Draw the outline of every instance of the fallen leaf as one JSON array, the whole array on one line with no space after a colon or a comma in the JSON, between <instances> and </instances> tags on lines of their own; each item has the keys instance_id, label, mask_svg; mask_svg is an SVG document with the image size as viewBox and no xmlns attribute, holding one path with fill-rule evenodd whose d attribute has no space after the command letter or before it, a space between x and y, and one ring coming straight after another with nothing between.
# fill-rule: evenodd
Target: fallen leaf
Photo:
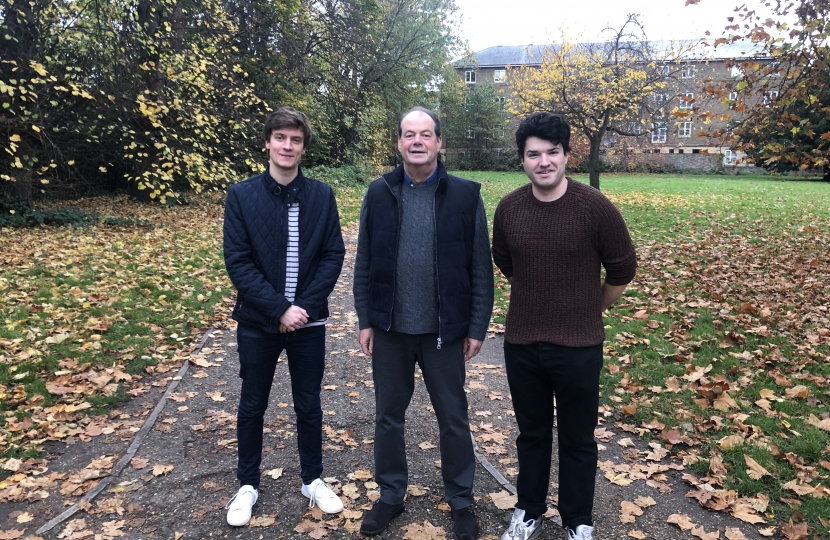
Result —
<instances>
[{"instance_id":1,"label":"fallen leaf","mask_svg":"<svg viewBox=\"0 0 830 540\"><path fill-rule=\"evenodd\" d=\"M675 525L682 530L691 530L695 526L687 515L683 514L672 514L667 518L667 523Z\"/></svg>"},{"instance_id":2,"label":"fallen leaf","mask_svg":"<svg viewBox=\"0 0 830 540\"><path fill-rule=\"evenodd\" d=\"M497 493L490 493L489 496L494 505L501 510L510 510L514 508L518 500L517 496L512 494L505 490Z\"/></svg>"},{"instance_id":3,"label":"fallen leaf","mask_svg":"<svg viewBox=\"0 0 830 540\"><path fill-rule=\"evenodd\" d=\"M152 470L152 475L157 477L162 475L166 475L173 470L174 466L170 465L156 464Z\"/></svg>"},{"instance_id":4,"label":"fallen leaf","mask_svg":"<svg viewBox=\"0 0 830 540\"><path fill-rule=\"evenodd\" d=\"M771 473L759 464L751 457L745 454L744 458L748 468L746 472L751 479L758 480L765 476L771 476Z\"/></svg>"},{"instance_id":5,"label":"fallen leaf","mask_svg":"<svg viewBox=\"0 0 830 540\"><path fill-rule=\"evenodd\" d=\"M792 520L781 528L781 535L787 540L804 540L808 538L808 528L806 522L795 524L794 524Z\"/></svg>"},{"instance_id":6,"label":"fallen leaf","mask_svg":"<svg viewBox=\"0 0 830 540\"><path fill-rule=\"evenodd\" d=\"M142 469L146 467L149 463L149 459L141 457L135 456L137 457L132 458L130 462L131 466L135 469Z\"/></svg>"},{"instance_id":7,"label":"fallen leaf","mask_svg":"<svg viewBox=\"0 0 830 540\"><path fill-rule=\"evenodd\" d=\"M427 441L423 442L418 445L421 449L425 450L429 450L437 447L433 444Z\"/></svg>"}]
</instances>

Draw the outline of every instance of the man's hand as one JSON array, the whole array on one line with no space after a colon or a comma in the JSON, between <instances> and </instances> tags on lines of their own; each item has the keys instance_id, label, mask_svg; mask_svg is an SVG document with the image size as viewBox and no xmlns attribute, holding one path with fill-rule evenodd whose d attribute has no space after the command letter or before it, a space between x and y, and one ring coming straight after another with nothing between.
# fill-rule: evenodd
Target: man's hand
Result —
<instances>
[{"instance_id":1,"label":"man's hand","mask_svg":"<svg viewBox=\"0 0 830 540\"><path fill-rule=\"evenodd\" d=\"M359 331L359 342L362 352L370 357L372 355L373 347L373 328L367 328Z\"/></svg>"},{"instance_id":2,"label":"man's hand","mask_svg":"<svg viewBox=\"0 0 830 540\"><path fill-rule=\"evenodd\" d=\"M603 313L610 308L623 293L627 286L628 285L617 286L609 285L606 283L602 283L602 300L601 309Z\"/></svg>"},{"instance_id":3,"label":"man's hand","mask_svg":"<svg viewBox=\"0 0 830 540\"><path fill-rule=\"evenodd\" d=\"M290 332L298 329L308 322L308 313L301 307L292 305L287 309L279 319L280 325L279 331L282 333Z\"/></svg>"},{"instance_id":4,"label":"man's hand","mask_svg":"<svg viewBox=\"0 0 830 540\"><path fill-rule=\"evenodd\" d=\"M468 337L464 339L463 347L464 359L466 363L468 361L479 353L483 343L483 341L474 339Z\"/></svg>"}]
</instances>

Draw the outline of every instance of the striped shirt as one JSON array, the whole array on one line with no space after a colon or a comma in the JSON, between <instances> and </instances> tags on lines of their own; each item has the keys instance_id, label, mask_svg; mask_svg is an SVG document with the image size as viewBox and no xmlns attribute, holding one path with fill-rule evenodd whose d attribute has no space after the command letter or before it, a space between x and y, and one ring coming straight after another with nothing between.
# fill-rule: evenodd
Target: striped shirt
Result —
<instances>
[{"instance_id":1,"label":"striped shirt","mask_svg":"<svg viewBox=\"0 0 830 540\"><path fill-rule=\"evenodd\" d=\"M298 278L299 266L299 202L295 201L290 206L288 212L288 237L286 259L285 298L290 302L294 303ZM302 328L314 326L326 325L327 319L308 322Z\"/></svg>"}]
</instances>

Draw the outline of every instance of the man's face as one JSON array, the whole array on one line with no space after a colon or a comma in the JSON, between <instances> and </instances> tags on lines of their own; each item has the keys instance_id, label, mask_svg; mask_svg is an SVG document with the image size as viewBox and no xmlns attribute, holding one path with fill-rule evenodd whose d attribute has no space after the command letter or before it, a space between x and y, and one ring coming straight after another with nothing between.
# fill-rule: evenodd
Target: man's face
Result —
<instances>
[{"instance_id":1,"label":"man's face","mask_svg":"<svg viewBox=\"0 0 830 540\"><path fill-rule=\"evenodd\" d=\"M540 138L531 136L526 141L522 163L526 173L534 186L542 192L551 192L561 185L565 175L568 158L560 142L555 145L551 142Z\"/></svg>"},{"instance_id":2,"label":"man's face","mask_svg":"<svg viewBox=\"0 0 830 540\"><path fill-rule=\"evenodd\" d=\"M435 124L431 117L422 111L414 111L403 118L401 125L401 135L398 142L398 148L406 165L424 167L435 166L442 141L435 133Z\"/></svg>"},{"instance_id":3,"label":"man's face","mask_svg":"<svg viewBox=\"0 0 830 540\"><path fill-rule=\"evenodd\" d=\"M272 131L270 139L265 144L269 154L269 161L276 168L287 171L291 171L297 168L301 159L305 152L304 143L304 134L301 128L285 127Z\"/></svg>"}]
</instances>

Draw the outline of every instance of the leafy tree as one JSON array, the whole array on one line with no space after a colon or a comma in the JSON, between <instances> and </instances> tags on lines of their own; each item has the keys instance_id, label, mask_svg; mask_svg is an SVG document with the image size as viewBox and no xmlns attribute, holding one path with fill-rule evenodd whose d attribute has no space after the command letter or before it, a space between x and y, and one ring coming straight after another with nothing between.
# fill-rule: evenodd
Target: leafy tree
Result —
<instances>
[{"instance_id":1,"label":"leafy tree","mask_svg":"<svg viewBox=\"0 0 830 540\"><path fill-rule=\"evenodd\" d=\"M453 166L464 169L501 169L510 168L516 164L515 147L510 134L509 117L505 105L505 96L491 83L474 84L470 90L456 74L445 79L440 89L440 112L443 117L442 124L443 147L453 152L460 149L464 151L465 158L451 158L447 161Z\"/></svg>"},{"instance_id":2,"label":"leafy tree","mask_svg":"<svg viewBox=\"0 0 830 540\"><path fill-rule=\"evenodd\" d=\"M587 163L591 185L599 189L600 151L607 135L614 134L623 137L638 137L642 131L633 125L666 118L670 98L662 102L654 101L655 94L668 87L673 76L680 71L692 44L683 42L672 43L669 47L659 48L648 40L637 15L629 15L625 23L618 29L606 28L607 41L585 44L573 44L563 38L561 43L548 47L540 68L525 66L512 69L508 81L515 94L510 110L513 114L524 115L540 110L562 112L573 126L587 139L590 148Z\"/></svg>"},{"instance_id":3,"label":"leafy tree","mask_svg":"<svg viewBox=\"0 0 830 540\"><path fill-rule=\"evenodd\" d=\"M730 19L723 36L714 40L715 47L726 46L736 42L749 42L755 45L755 57L735 61L730 64L741 75L737 80L711 84L706 90L720 100L727 100L732 92L738 98L729 104L734 111L729 115L719 115L722 120L730 119L730 129L715 129L714 133L721 141L747 153L748 157L769 170L784 171L824 170L824 181L830 181L830 45L830 0L798 0L791 2L761 2L773 10L772 17L762 16L748 4L736 10L737 16ZM701 115L706 120L718 118L716 113L705 111ZM687 0L687 4L696 4L701 0ZM786 22L796 16L796 23Z\"/></svg>"}]
</instances>

